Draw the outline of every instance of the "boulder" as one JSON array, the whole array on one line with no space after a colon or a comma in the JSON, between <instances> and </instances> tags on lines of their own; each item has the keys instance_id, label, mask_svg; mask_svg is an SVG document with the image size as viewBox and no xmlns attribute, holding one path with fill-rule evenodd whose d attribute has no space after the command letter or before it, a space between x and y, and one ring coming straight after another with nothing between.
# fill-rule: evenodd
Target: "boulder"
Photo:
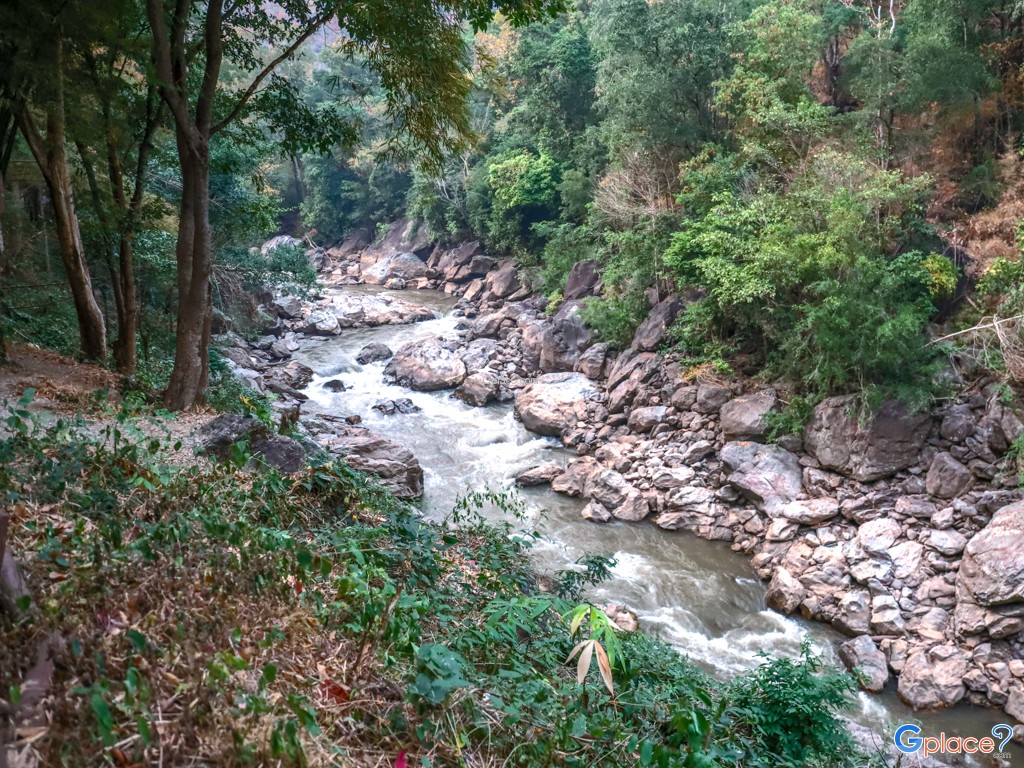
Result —
<instances>
[{"instance_id":1,"label":"boulder","mask_svg":"<svg viewBox=\"0 0 1024 768\"><path fill-rule=\"evenodd\" d=\"M531 381L518 395L514 409L526 429L542 435L558 436L566 429L572 427L583 414L586 402L598 393L596 386L585 376L579 373L546 373Z\"/></svg>"},{"instance_id":2,"label":"boulder","mask_svg":"<svg viewBox=\"0 0 1024 768\"><path fill-rule=\"evenodd\" d=\"M926 488L929 494L937 498L948 499L958 497L964 493L973 485L974 476L970 469L959 462L950 453L939 453L934 457L926 476Z\"/></svg>"},{"instance_id":3,"label":"boulder","mask_svg":"<svg viewBox=\"0 0 1024 768\"><path fill-rule=\"evenodd\" d=\"M284 319L295 319L301 317L303 305L301 299L295 296L284 296L274 300L271 306L272 310L280 317Z\"/></svg>"},{"instance_id":4,"label":"boulder","mask_svg":"<svg viewBox=\"0 0 1024 768\"><path fill-rule=\"evenodd\" d=\"M577 301L563 303L551 321L544 324L539 337L540 345L538 361L540 369L545 372L572 371L577 367L583 353L593 340L593 333L585 325L580 314L582 305Z\"/></svg>"},{"instance_id":5,"label":"boulder","mask_svg":"<svg viewBox=\"0 0 1024 768\"><path fill-rule=\"evenodd\" d=\"M1018 612L1024 610L1024 500L1003 507L994 514L990 522L967 543L957 577L957 594L983 607Z\"/></svg>"},{"instance_id":6,"label":"boulder","mask_svg":"<svg viewBox=\"0 0 1024 768\"><path fill-rule=\"evenodd\" d=\"M920 452L931 428L932 418L929 413L911 414L900 404L894 401L885 401L875 413L864 419L857 417L855 396L843 396L826 399L815 408L813 416L804 433L804 445L823 467L834 470L862 482L882 479L917 463Z\"/></svg>"},{"instance_id":7,"label":"boulder","mask_svg":"<svg viewBox=\"0 0 1024 768\"><path fill-rule=\"evenodd\" d=\"M713 384L700 384L697 389L693 409L699 413L708 414L717 413L720 409L732 396L731 390L727 387Z\"/></svg>"},{"instance_id":8,"label":"boulder","mask_svg":"<svg viewBox=\"0 0 1024 768\"><path fill-rule=\"evenodd\" d=\"M302 330L305 334L320 336L329 336L338 335L341 331L341 326L338 317L332 312L320 309L312 311L306 318Z\"/></svg>"},{"instance_id":9,"label":"boulder","mask_svg":"<svg viewBox=\"0 0 1024 768\"><path fill-rule=\"evenodd\" d=\"M355 358L356 362L362 365L366 365L375 362L386 360L392 357L394 353L389 347L382 343L375 342L367 345L360 349Z\"/></svg>"},{"instance_id":10,"label":"boulder","mask_svg":"<svg viewBox=\"0 0 1024 768\"><path fill-rule=\"evenodd\" d=\"M940 427L940 433L943 438L952 442L961 443L976 432L977 420L970 406L966 404L959 404L951 407L947 410Z\"/></svg>"},{"instance_id":11,"label":"boulder","mask_svg":"<svg viewBox=\"0 0 1024 768\"><path fill-rule=\"evenodd\" d=\"M785 519L805 525L819 525L839 514L839 501L829 498L817 498L805 500L796 500L775 506L769 513L772 517Z\"/></svg>"},{"instance_id":12,"label":"boulder","mask_svg":"<svg viewBox=\"0 0 1024 768\"><path fill-rule=\"evenodd\" d=\"M611 603L602 607L602 609L618 630L626 632L634 632L638 630L639 626L638 617L636 613L623 604Z\"/></svg>"},{"instance_id":13,"label":"boulder","mask_svg":"<svg viewBox=\"0 0 1024 768\"><path fill-rule=\"evenodd\" d=\"M329 391L337 393L346 391L347 388L343 381L339 379L333 379L323 383L323 388Z\"/></svg>"},{"instance_id":14,"label":"boulder","mask_svg":"<svg viewBox=\"0 0 1024 768\"><path fill-rule=\"evenodd\" d=\"M951 706L961 700L966 692L963 680L968 668L967 661L962 652L953 645L940 645L927 650L917 650L909 655L899 677L897 690L900 699L916 710Z\"/></svg>"},{"instance_id":15,"label":"boulder","mask_svg":"<svg viewBox=\"0 0 1024 768\"><path fill-rule=\"evenodd\" d=\"M924 540L924 546L948 557L955 557L961 553L965 549L967 542L966 536L951 528L942 530L932 530Z\"/></svg>"},{"instance_id":16,"label":"boulder","mask_svg":"<svg viewBox=\"0 0 1024 768\"><path fill-rule=\"evenodd\" d=\"M274 435L263 438L255 439L250 445L250 449L254 458L263 464L285 473L292 473L300 471L306 465L307 450L301 443L289 437L280 435Z\"/></svg>"},{"instance_id":17,"label":"boulder","mask_svg":"<svg viewBox=\"0 0 1024 768\"><path fill-rule=\"evenodd\" d=\"M565 470L551 481L551 490L574 497L582 495L591 475L603 469L593 456L583 456L569 464Z\"/></svg>"},{"instance_id":18,"label":"boulder","mask_svg":"<svg viewBox=\"0 0 1024 768\"><path fill-rule=\"evenodd\" d=\"M383 325L405 324L434 319L434 311L429 308L395 296L346 293L333 295L329 310L335 314L341 327L371 327Z\"/></svg>"},{"instance_id":19,"label":"boulder","mask_svg":"<svg viewBox=\"0 0 1024 768\"><path fill-rule=\"evenodd\" d=\"M662 343L668 330L684 305L675 297L670 297L660 302L652 308L646 319L640 324L635 333L632 343L632 348L641 351L655 351Z\"/></svg>"},{"instance_id":20,"label":"boulder","mask_svg":"<svg viewBox=\"0 0 1024 768\"><path fill-rule=\"evenodd\" d=\"M839 646L838 653L846 668L851 671L857 670L860 674L859 683L864 690L876 693L882 691L889 677L888 664L884 654L869 635L864 634L843 643Z\"/></svg>"},{"instance_id":21,"label":"boulder","mask_svg":"<svg viewBox=\"0 0 1024 768\"><path fill-rule=\"evenodd\" d=\"M278 235L265 242L260 248L260 256L267 256L271 251L281 247L290 247L303 248L303 244L301 240L287 235Z\"/></svg>"},{"instance_id":22,"label":"boulder","mask_svg":"<svg viewBox=\"0 0 1024 768\"><path fill-rule=\"evenodd\" d=\"M592 345L580 356L575 369L591 379L595 380L600 379L604 371L610 348L608 344L603 342Z\"/></svg>"},{"instance_id":23,"label":"boulder","mask_svg":"<svg viewBox=\"0 0 1024 768\"><path fill-rule=\"evenodd\" d=\"M649 509L647 501L637 489L627 482L621 473L610 469L604 469L589 475L584 485L583 494L587 497L598 502L616 518L631 522L638 522L648 515Z\"/></svg>"},{"instance_id":24,"label":"boulder","mask_svg":"<svg viewBox=\"0 0 1024 768\"><path fill-rule=\"evenodd\" d=\"M802 470L797 456L779 446L740 441L726 443L720 453L720 458L731 471L727 481L760 509L764 510L777 504L784 504L796 499L802 489Z\"/></svg>"},{"instance_id":25,"label":"boulder","mask_svg":"<svg viewBox=\"0 0 1024 768\"><path fill-rule=\"evenodd\" d=\"M232 446L241 441L248 441L250 447L256 440L265 440L271 436L265 424L254 418L230 413L215 417L199 427L194 435L200 452L222 459L230 458Z\"/></svg>"},{"instance_id":26,"label":"boulder","mask_svg":"<svg viewBox=\"0 0 1024 768\"><path fill-rule=\"evenodd\" d=\"M797 578L784 568L777 568L769 584L766 595L766 602L768 606L781 613L786 614L794 613L806 595L806 589Z\"/></svg>"},{"instance_id":27,"label":"boulder","mask_svg":"<svg viewBox=\"0 0 1024 768\"><path fill-rule=\"evenodd\" d=\"M863 523L859 526L855 540L865 552L871 555L889 555L889 551L902 534L902 529L898 521L888 518L880 518Z\"/></svg>"},{"instance_id":28,"label":"boulder","mask_svg":"<svg viewBox=\"0 0 1024 768\"><path fill-rule=\"evenodd\" d=\"M408 449L393 441L358 427L344 427L330 434L326 441L327 450L344 458L347 464L355 469L376 475L389 490L400 498L415 499L423 496L423 471L417 459Z\"/></svg>"},{"instance_id":29,"label":"boulder","mask_svg":"<svg viewBox=\"0 0 1024 768\"><path fill-rule=\"evenodd\" d=\"M523 487L531 487L549 484L557 477L565 471L563 467L553 463L548 463L528 468L517 473L514 478L516 485Z\"/></svg>"},{"instance_id":30,"label":"boulder","mask_svg":"<svg viewBox=\"0 0 1024 768\"><path fill-rule=\"evenodd\" d=\"M852 590L847 592L840 598L837 611L832 621L833 625L845 633L852 635L862 635L868 633L870 628L870 597L868 592L861 590Z\"/></svg>"},{"instance_id":31,"label":"boulder","mask_svg":"<svg viewBox=\"0 0 1024 768\"><path fill-rule=\"evenodd\" d=\"M581 511L581 517L592 522L603 523L610 522L613 518L612 514L599 502L595 500L590 500Z\"/></svg>"},{"instance_id":32,"label":"boulder","mask_svg":"<svg viewBox=\"0 0 1024 768\"><path fill-rule=\"evenodd\" d=\"M629 428L635 432L642 433L650 432L655 427L665 421L667 417L667 406L648 406L633 409L629 414L628 423Z\"/></svg>"},{"instance_id":33,"label":"boulder","mask_svg":"<svg viewBox=\"0 0 1024 768\"><path fill-rule=\"evenodd\" d=\"M477 372L487 368L488 363L499 354L499 345L495 339L487 338L479 338L474 340L460 353L460 357L466 366L468 372Z\"/></svg>"},{"instance_id":34,"label":"boulder","mask_svg":"<svg viewBox=\"0 0 1024 768\"><path fill-rule=\"evenodd\" d=\"M454 392L456 397L470 405L481 407L497 399L500 392L500 383L497 375L491 371L480 371L466 377Z\"/></svg>"},{"instance_id":35,"label":"boulder","mask_svg":"<svg viewBox=\"0 0 1024 768\"><path fill-rule=\"evenodd\" d=\"M564 300L575 300L596 294L601 281L599 263L594 260L584 260L575 263L570 269L563 294Z\"/></svg>"},{"instance_id":36,"label":"boulder","mask_svg":"<svg viewBox=\"0 0 1024 768\"><path fill-rule=\"evenodd\" d=\"M398 384L419 391L434 391L456 387L466 378L466 366L458 356L453 344L438 337L430 337L406 343L398 350L388 363L384 371L385 378Z\"/></svg>"},{"instance_id":37,"label":"boulder","mask_svg":"<svg viewBox=\"0 0 1024 768\"><path fill-rule=\"evenodd\" d=\"M362 270L363 281L369 284L382 285L393 279L412 281L427 275L428 268L422 259L412 252L401 252L385 256L374 264Z\"/></svg>"},{"instance_id":38,"label":"boulder","mask_svg":"<svg viewBox=\"0 0 1024 768\"><path fill-rule=\"evenodd\" d=\"M770 430L768 415L779 410L779 402L775 390L768 389L760 392L735 398L721 405L720 410L721 428L726 441L741 440L764 441Z\"/></svg>"},{"instance_id":39,"label":"boulder","mask_svg":"<svg viewBox=\"0 0 1024 768\"><path fill-rule=\"evenodd\" d=\"M384 415L407 414L411 414L421 411L420 407L416 405L408 398L399 398L395 400L384 400L378 402L371 407Z\"/></svg>"},{"instance_id":40,"label":"boulder","mask_svg":"<svg viewBox=\"0 0 1024 768\"><path fill-rule=\"evenodd\" d=\"M506 298L518 290L521 286L517 276L514 260L510 259L501 262L497 269L489 273L485 282L489 291L495 298L500 299Z\"/></svg>"}]
</instances>

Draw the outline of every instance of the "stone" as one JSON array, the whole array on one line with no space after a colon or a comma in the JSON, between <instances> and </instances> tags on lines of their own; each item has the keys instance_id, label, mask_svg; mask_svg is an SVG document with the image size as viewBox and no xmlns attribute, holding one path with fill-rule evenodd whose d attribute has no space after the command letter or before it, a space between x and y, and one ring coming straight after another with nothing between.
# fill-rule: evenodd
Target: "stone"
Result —
<instances>
[{"instance_id":1,"label":"stone","mask_svg":"<svg viewBox=\"0 0 1024 768\"><path fill-rule=\"evenodd\" d=\"M422 498L424 478L423 470L415 456L403 446L389 439L376 435L361 427L342 427L327 435L325 447L328 451L345 459L346 463L354 469L376 475L391 492L400 498L411 499Z\"/></svg>"},{"instance_id":2,"label":"stone","mask_svg":"<svg viewBox=\"0 0 1024 768\"><path fill-rule=\"evenodd\" d=\"M539 337L540 347L538 354L538 364L541 370L548 372L573 371L579 364L582 354L593 341L593 333L584 323L581 316L582 304L578 301L564 302L551 321L544 324Z\"/></svg>"},{"instance_id":3,"label":"stone","mask_svg":"<svg viewBox=\"0 0 1024 768\"><path fill-rule=\"evenodd\" d=\"M270 436L266 426L255 418L229 413L215 417L199 427L195 434L196 440L201 452L222 459L230 459L232 447L239 442L245 440L251 445L254 441L266 439Z\"/></svg>"},{"instance_id":4,"label":"stone","mask_svg":"<svg viewBox=\"0 0 1024 768\"><path fill-rule=\"evenodd\" d=\"M964 549L967 543L966 536L951 528L943 530L932 530L924 541L924 546L949 557L954 557L960 554Z\"/></svg>"},{"instance_id":5,"label":"stone","mask_svg":"<svg viewBox=\"0 0 1024 768\"><path fill-rule=\"evenodd\" d=\"M763 511L772 503L785 503L795 500L802 490L802 471L797 456L778 446L741 441L726 443L720 452L720 458L731 471L727 481Z\"/></svg>"},{"instance_id":6,"label":"stone","mask_svg":"<svg viewBox=\"0 0 1024 768\"><path fill-rule=\"evenodd\" d=\"M648 406L633 409L629 414L628 423L629 428L634 431L640 433L650 432L654 427L664 422L667 416L667 406Z\"/></svg>"},{"instance_id":7,"label":"stone","mask_svg":"<svg viewBox=\"0 0 1024 768\"><path fill-rule=\"evenodd\" d=\"M435 315L434 311L428 307L414 303L393 295L379 294L340 293L333 295L327 309L335 315L341 328L360 327L374 327L384 325L407 324L433 319Z\"/></svg>"},{"instance_id":8,"label":"stone","mask_svg":"<svg viewBox=\"0 0 1024 768\"><path fill-rule=\"evenodd\" d=\"M339 379L334 379L327 381L323 384L323 388L329 391L337 393L346 391L347 387L343 381Z\"/></svg>"},{"instance_id":9,"label":"stone","mask_svg":"<svg viewBox=\"0 0 1024 768\"><path fill-rule=\"evenodd\" d=\"M933 423L929 413L909 414L903 406L893 400L885 401L876 412L862 420L855 411L856 401L854 396L840 396L826 399L815 408L812 418L804 431L804 445L822 466L863 482L882 479L917 463L919 455Z\"/></svg>"},{"instance_id":10,"label":"stone","mask_svg":"<svg viewBox=\"0 0 1024 768\"><path fill-rule=\"evenodd\" d=\"M604 371L609 352L609 344L602 342L591 345L580 357L576 365L576 370L582 373L591 379L595 380L600 379Z\"/></svg>"},{"instance_id":11,"label":"stone","mask_svg":"<svg viewBox=\"0 0 1024 768\"><path fill-rule=\"evenodd\" d=\"M996 608L1002 606L1024 608L1024 500L1003 507L996 512L988 524L967 543L957 578L957 592L977 604L989 608Z\"/></svg>"},{"instance_id":12,"label":"stone","mask_svg":"<svg viewBox=\"0 0 1024 768\"><path fill-rule=\"evenodd\" d=\"M565 471L563 467L553 463L548 463L535 466L522 470L515 475L514 480L517 485L521 487L532 487L549 484L557 477Z\"/></svg>"},{"instance_id":13,"label":"stone","mask_svg":"<svg viewBox=\"0 0 1024 768\"><path fill-rule=\"evenodd\" d=\"M515 411L526 429L541 435L557 436L570 427L582 416L587 402L598 394L597 388L591 380L579 373L566 372L544 374L536 378L520 391L515 404Z\"/></svg>"},{"instance_id":14,"label":"stone","mask_svg":"<svg viewBox=\"0 0 1024 768\"><path fill-rule=\"evenodd\" d=\"M943 438L952 442L959 443L963 442L974 433L977 426L977 420L968 404L959 404L951 407L947 410L940 427L940 433Z\"/></svg>"},{"instance_id":15,"label":"stone","mask_svg":"<svg viewBox=\"0 0 1024 768\"><path fill-rule=\"evenodd\" d=\"M267 256L271 251L285 247L303 248L303 244L301 240L287 235L278 235L264 242L260 249L260 256Z\"/></svg>"},{"instance_id":16,"label":"stone","mask_svg":"<svg viewBox=\"0 0 1024 768\"><path fill-rule=\"evenodd\" d=\"M950 645L940 645L927 650L916 650L909 655L899 677L897 690L900 699L916 710L938 708L950 706L960 701L966 692L963 680L968 668L966 659L960 650Z\"/></svg>"},{"instance_id":17,"label":"stone","mask_svg":"<svg viewBox=\"0 0 1024 768\"><path fill-rule=\"evenodd\" d=\"M495 339L487 338L478 338L473 341L460 353L460 357L466 366L467 370L471 373L480 371L486 368L491 360L499 355L499 344Z\"/></svg>"},{"instance_id":18,"label":"stone","mask_svg":"<svg viewBox=\"0 0 1024 768\"><path fill-rule=\"evenodd\" d=\"M490 293L497 299L503 299L516 292L521 286L518 278L514 260L508 259L501 262L497 269L489 273L486 279L486 285Z\"/></svg>"},{"instance_id":19,"label":"stone","mask_svg":"<svg viewBox=\"0 0 1024 768\"><path fill-rule=\"evenodd\" d=\"M599 502L595 500L590 500L581 511L581 516L585 519L593 522L602 523L609 522L614 519L611 513Z\"/></svg>"},{"instance_id":20,"label":"stone","mask_svg":"<svg viewBox=\"0 0 1024 768\"><path fill-rule=\"evenodd\" d=\"M760 392L735 398L723 404L720 409L721 428L726 441L748 440L764 442L770 430L768 415L779 410L779 400L774 390L768 389Z\"/></svg>"},{"instance_id":21,"label":"stone","mask_svg":"<svg viewBox=\"0 0 1024 768\"><path fill-rule=\"evenodd\" d=\"M306 387L312 380L314 375L313 369L293 359L285 364L274 367L267 375L268 379L275 379L283 383L289 387L298 388Z\"/></svg>"},{"instance_id":22,"label":"stone","mask_svg":"<svg viewBox=\"0 0 1024 768\"><path fill-rule=\"evenodd\" d=\"M382 285L393 279L412 281L426 276L428 269L424 261L413 252L402 252L386 256L374 264L362 270L362 278L364 282L373 285Z\"/></svg>"},{"instance_id":23,"label":"stone","mask_svg":"<svg viewBox=\"0 0 1024 768\"><path fill-rule=\"evenodd\" d=\"M715 452L715 446L710 440L698 440L689 446L683 454L683 462L689 465L699 462Z\"/></svg>"},{"instance_id":24,"label":"stone","mask_svg":"<svg viewBox=\"0 0 1024 768\"><path fill-rule=\"evenodd\" d=\"M576 300L595 294L601 281L599 263L594 260L584 260L575 263L569 270L563 295L565 300Z\"/></svg>"},{"instance_id":25,"label":"stone","mask_svg":"<svg viewBox=\"0 0 1024 768\"><path fill-rule=\"evenodd\" d=\"M806 590L799 580L794 577L786 568L777 568L769 584L766 594L766 605L784 614L791 614L797 609L806 595Z\"/></svg>"},{"instance_id":26,"label":"stone","mask_svg":"<svg viewBox=\"0 0 1024 768\"><path fill-rule=\"evenodd\" d=\"M731 391L728 387L711 384L701 384L697 389L693 409L699 413L709 414L718 412L721 407L730 399L732 395Z\"/></svg>"},{"instance_id":27,"label":"stone","mask_svg":"<svg viewBox=\"0 0 1024 768\"><path fill-rule=\"evenodd\" d=\"M919 519L931 519L936 513L936 505L923 497L901 496L896 501L894 507L897 514L909 516Z\"/></svg>"},{"instance_id":28,"label":"stone","mask_svg":"<svg viewBox=\"0 0 1024 768\"><path fill-rule=\"evenodd\" d=\"M665 467L658 470L653 474L651 482L654 487L660 490L670 490L686 486L692 481L695 476L694 470L686 466L680 466L671 468Z\"/></svg>"},{"instance_id":29,"label":"stone","mask_svg":"<svg viewBox=\"0 0 1024 768\"><path fill-rule=\"evenodd\" d=\"M926 478L926 487L929 494L937 498L950 499L962 495L973 485L974 479L973 473L965 466L948 453L937 453L931 463Z\"/></svg>"},{"instance_id":30,"label":"stone","mask_svg":"<svg viewBox=\"0 0 1024 768\"><path fill-rule=\"evenodd\" d=\"M560 493L573 497L582 495L591 475L601 470L601 466L593 456L583 456L568 465L565 470L551 481L551 490Z\"/></svg>"},{"instance_id":31,"label":"stone","mask_svg":"<svg viewBox=\"0 0 1024 768\"><path fill-rule=\"evenodd\" d=\"M655 305L636 330L632 343L632 348L641 351L654 351L662 344L668 329L672 324L683 307L682 303L675 297L670 297Z\"/></svg>"},{"instance_id":32,"label":"stone","mask_svg":"<svg viewBox=\"0 0 1024 768\"><path fill-rule=\"evenodd\" d=\"M382 343L375 342L367 345L360 349L355 358L356 362L361 365L367 365L371 363L386 360L392 357L394 353L389 347Z\"/></svg>"},{"instance_id":33,"label":"stone","mask_svg":"<svg viewBox=\"0 0 1024 768\"><path fill-rule=\"evenodd\" d=\"M881 555L888 556L890 550L902 534L902 528L898 522L889 518L879 518L859 525L856 537L857 542L865 552L871 555Z\"/></svg>"},{"instance_id":34,"label":"stone","mask_svg":"<svg viewBox=\"0 0 1024 768\"><path fill-rule=\"evenodd\" d=\"M626 632L636 632L639 628L639 623L637 614L626 606L621 604L611 603L601 607L606 615L619 630Z\"/></svg>"},{"instance_id":35,"label":"stone","mask_svg":"<svg viewBox=\"0 0 1024 768\"><path fill-rule=\"evenodd\" d=\"M497 399L500 392L500 382L497 375L490 371L480 371L466 377L455 391L454 396L470 405L481 407Z\"/></svg>"},{"instance_id":36,"label":"stone","mask_svg":"<svg viewBox=\"0 0 1024 768\"><path fill-rule=\"evenodd\" d=\"M839 601L837 612L832 621L833 625L845 633L852 635L862 635L868 633L870 628L870 598L868 592L861 590L852 590L845 593Z\"/></svg>"},{"instance_id":37,"label":"stone","mask_svg":"<svg viewBox=\"0 0 1024 768\"><path fill-rule=\"evenodd\" d=\"M398 384L419 391L434 391L451 388L460 384L466 376L466 366L457 355L454 346L439 337L430 337L406 343L398 350L388 363L384 371L385 378Z\"/></svg>"},{"instance_id":38,"label":"stone","mask_svg":"<svg viewBox=\"0 0 1024 768\"><path fill-rule=\"evenodd\" d=\"M782 518L805 525L818 525L830 519L839 513L839 501L829 498L819 498L806 500L796 500L776 506L769 514L774 517Z\"/></svg>"},{"instance_id":39,"label":"stone","mask_svg":"<svg viewBox=\"0 0 1024 768\"><path fill-rule=\"evenodd\" d=\"M285 473L294 473L301 470L306 466L307 450L301 443L289 437L280 435L273 435L267 437L256 439L249 446L253 457L261 463Z\"/></svg>"},{"instance_id":40,"label":"stone","mask_svg":"<svg viewBox=\"0 0 1024 768\"><path fill-rule=\"evenodd\" d=\"M395 400L387 400L379 401L371 407L384 415L407 414L415 413L421 411L420 407L416 405L408 398L399 398Z\"/></svg>"},{"instance_id":41,"label":"stone","mask_svg":"<svg viewBox=\"0 0 1024 768\"><path fill-rule=\"evenodd\" d=\"M873 633L883 635L902 635L905 630L905 623L899 607L892 595L884 594L873 596L871 603L871 611L869 623L870 628Z\"/></svg>"},{"instance_id":42,"label":"stone","mask_svg":"<svg viewBox=\"0 0 1024 768\"><path fill-rule=\"evenodd\" d=\"M295 296L286 296L275 299L272 303L271 307L278 316L284 319L296 319L302 316L302 303L301 299Z\"/></svg>"},{"instance_id":43,"label":"stone","mask_svg":"<svg viewBox=\"0 0 1024 768\"><path fill-rule=\"evenodd\" d=\"M864 634L843 643L839 646L838 653L846 668L851 671L858 671L859 684L865 690L876 693L883 690L889 676L888 664L885 655L878 647L870 636Z\"/></svg>"},{"instance_id":44,"label":"stone","mask_svg":"<svg viewBox=\"0 0 1024 768\"><path fill-rule=\"evenodd\" d=\"M334 313L323 310L315 310L306 317L304 326L302 328L303 332L310 335L325 336L337 335L341 332L341 328L338 318Z\"/></svg>"}]
</instances>

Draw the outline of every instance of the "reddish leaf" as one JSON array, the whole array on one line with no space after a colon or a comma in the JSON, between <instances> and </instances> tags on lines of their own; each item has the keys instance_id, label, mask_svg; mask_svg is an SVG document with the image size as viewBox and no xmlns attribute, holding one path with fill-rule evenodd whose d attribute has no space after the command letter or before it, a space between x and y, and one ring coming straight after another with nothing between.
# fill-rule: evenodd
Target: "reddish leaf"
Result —
<instances>
[{"instance_id":1,"label":"reddish leaf","mask_svg":"<svg viewBox=\"0 0 1024 768\"><path fill-rule=\"evenodd\" d=\"M330 679L328 679L320 683L320 691L322 696L338 703L343 703L349 701L349 687Z\"/></svg>"}]
</instances>

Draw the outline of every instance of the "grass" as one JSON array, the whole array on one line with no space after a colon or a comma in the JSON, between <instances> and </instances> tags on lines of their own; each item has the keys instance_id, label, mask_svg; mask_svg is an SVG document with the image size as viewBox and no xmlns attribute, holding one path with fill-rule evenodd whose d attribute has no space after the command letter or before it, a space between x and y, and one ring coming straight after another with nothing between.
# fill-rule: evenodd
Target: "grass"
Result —
<instances>
[{"instance_id":1,"label":"grass","mask_svg":"<svg viewBox=\"0 0 1024 768\"><path fill-rule=\"evenodd\" d=\"M714 682L670 648L645 635L619 633L597 608L586 608L584 589L607 574L607 564L593 557L557 576L550 592L541 589L528 557L532 537L485 523L478 512L484 504L498 504L514 519L519 505L512 496L470 494L443 525L430 524L367 478L340 463L322 463L294 476L244 468L244 455L233 463L174 466L167 460L176 447L143 435L125 412L98 427L67 421L35 422L22 403L9 410L6 436L0 443L0 500L12 512L11 541L24 566L32 597L0 617L0 646L10 650L0 667L4 736L17 738L12 752L24 765L408 766L704 766L863 765L835 717L848 702L852 679L818 668L814 659L768 663L760 672L728 685ZM19 711L21 684L36 650L47 638L56 638L55 668L47 696L35 710Z\"/></svg>"}]
</instances>

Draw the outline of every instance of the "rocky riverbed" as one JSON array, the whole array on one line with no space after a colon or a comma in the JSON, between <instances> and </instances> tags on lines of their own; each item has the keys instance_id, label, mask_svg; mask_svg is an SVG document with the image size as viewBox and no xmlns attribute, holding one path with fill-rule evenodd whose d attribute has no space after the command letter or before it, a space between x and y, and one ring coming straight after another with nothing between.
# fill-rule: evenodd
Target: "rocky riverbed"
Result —
<instances>
[{"instance_id":1,"label":"rocky riverbed","mask_svg":"<svg viewBox=\"0 0 1024 768\"><path fill-rule=\"evenodd\" d=\"M596 265L584 262L573 269L562 304L553 311L521 285L513 263L491 258L474 242L451 249L435 248L398 223L375 245L358 236L318 257L328 287L368 283L395 288L435 288L451 296L459 318L449 333L370 353L387 359L385 374L393 383L419 391L450 391L472 406L512 401L525 428L559 439L579 456L572 463L532 466L521 474L522 485L550 484L551 490L583 500L582 515L596 524L616 520L682 531L724 543L749 556L758 575L768 583L768 602L774 609L830 624L851 638L840 647L841 659L865 672L864 688L877 692L893 677L900 698L917 709L944 707L965 701L1000 709L1018 722L1024 718L1024 510L1010 447L1024 432L1017 404L996 381L964 382L960 396L914 415L892 401L863 414L851 398L830 398L818 406L803 433L769 441L773 414L782 408L780 393L748 381L726 381L685 369L677 358L656 352L682 303L673 297L651 296L652 311L627 350L615 352L596 340L579 318L580 301L600 289ZM268 335L253 346L230 334L218 340L239 376L279 396L283 417L296 419L313 371L290 357L313 335L333 334L340 329L423 320L423 308L383 295L331 292L317 300L278 297L269 307ZM423 492L422 471L411 451L358 425L359 413L305 418L312 439L362 469L377 473L397 492L412 499Z\"/></svg>"}]
</instances>

